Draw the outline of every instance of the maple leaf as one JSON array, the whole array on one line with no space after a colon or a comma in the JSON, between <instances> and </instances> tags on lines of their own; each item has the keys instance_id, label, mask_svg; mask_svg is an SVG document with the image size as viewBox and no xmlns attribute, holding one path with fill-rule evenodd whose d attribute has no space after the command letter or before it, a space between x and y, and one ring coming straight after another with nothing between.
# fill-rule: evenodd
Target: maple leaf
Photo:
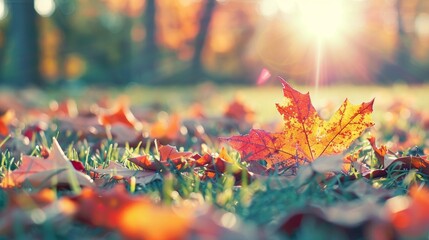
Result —
<instances>
[{"instance_id":1,"label":"maple leaf","mask_svg":"<svg viewBox=\"0 0 429 240\"><path fill-rule=\"evenodd\" d=\"M281 79L283 87L283 93L287 100L285 105L276 104L278 112L283 116L284 124L283 132L277 133L271 133L261 130L252 129L248 135L240 136L234 136L224 139L235 149L240 152L243 159L249 161L262 159L267 161L268 166L278 163L282 163L289 166L311 162L323 155L328 155L340 153L349 147L352 142L361 135L363 131L374 124L371 118L371 114L373 110L373 100L369 102L365 102L359 105L353 105L346 99L334 115L327 121L322 119L317 112L311 102L309 93L303 94L294 89L285 81Z\"/></svg>"},{"instance_id":2,"label":"maple leaf","mask_svg":"<svg viewBox=\"0 0 429 240\"><path fill-rule=\"evenodd\" d=\"M35 187L41 187L56 186L64 184L69 185L71 180L76 180L80 186L92 186L93 184L90 178L83 173L76 170L70 160L68 160L56 139L54 137L51 150L47 159L39 157L23 155L22 158L22 164L15 170L6 174L6 177L2 181L1 186L11 186L20 185L25 182L28 182ZM75 165L82 169L82 166L75 163Z\"/></svg>"}]
</instances>

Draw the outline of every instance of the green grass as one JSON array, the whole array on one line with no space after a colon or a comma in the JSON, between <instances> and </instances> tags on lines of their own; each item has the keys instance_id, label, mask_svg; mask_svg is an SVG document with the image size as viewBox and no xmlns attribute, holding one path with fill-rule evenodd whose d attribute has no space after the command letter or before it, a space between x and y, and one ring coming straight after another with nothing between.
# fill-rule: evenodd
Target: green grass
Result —
<instances>
[{"instance_id":1,"label":"green grass","mask_svg":"<svg viewBox=\"0 0 429 240\"><path fill-rule=\"evenodd\" d=\"M36 89L29 89L16 92L6 90L0 91L3 96L8 96L31 106L47 107L48 103L53 99L61 100L69 97L87 104L106 96L111 101L120 96L125 96L131 100L132 105L139 107L157 104L166 110L178 112L186 114L190 105L196 102L202 103L206 108L208 114L216 116L223 112L226 104L237 97L246 102L256 113L257 122L271 121L280 119L274 104L284 102L280 82L271 86L218 86L210 84L202 84L194 87L188 86L146 87L135 85L122 88L101 89L97 88L78 89L58 89L42 92ZM414 86L402 85L383 86L373 85L347 85L321 86L318 90L310 86L293 86L301 92L309 92L314 106L318 109L323 108L332 103L335 110L347 98L355 104L375 98L374 111L376 121L382 118L379 113L395 103L400 102L419 110L429 109L429 102L427 98L429 90L429 85L418 85Z\"/></svg>"}]
</instances>

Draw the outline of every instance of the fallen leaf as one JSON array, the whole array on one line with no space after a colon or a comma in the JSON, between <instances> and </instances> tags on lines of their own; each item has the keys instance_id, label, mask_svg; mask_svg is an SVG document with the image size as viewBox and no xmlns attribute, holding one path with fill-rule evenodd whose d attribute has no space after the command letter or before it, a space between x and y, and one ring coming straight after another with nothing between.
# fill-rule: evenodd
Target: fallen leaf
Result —
<instances>
[{"instance_id":1,"label":"fallen leaf","mask_svg":"<svg viewBox=\"0 0 429 240\"><path fill-rule=\"evenodd\" d=\"M388 162L390 163L385 167L381 169L371 169L367 167L363 167L360 171L361 176L368 179L374 179L378 178L387 177L389 174L390 169L397 170L406 170L415 169L429 176L429 161L424 157L405 156L405 157L396 158ZM355 175L350 175L348 176L342 176L339 181L350 180L355 180L359 177ZM365 166L361 165L360 167Z\"/></svg>"},{"instance_id":2,"label":"fallen leaf","mask_svg":"<svg viewBox=\"0 0 429 240\"><path fill-rule=\"evenodd\" d=\"M164 143L169 142L176 139L178 136L180 132L181 124L181 119L178 114L173 114L169 116L166 116L166 118L159 119L155 123L154 122L150 128L150 132L149 134L152 139L157 139Z\"/></svg>"},{"instance_id":3,"label":"fallen leaf","mask_svg":"<svg viewBox=\"0 0 429 240\"><path fill-rule=\"evenodd\" d=\"M132 162L138 166L142 167L143 169L156 171L161 170L164 166L166 167L170 166L169 161L173 163L176 167L180 169L187 159L191 157L194 154L191 152L181 152L177 151L176 147L169 145L160 145L158 149L159 153L159 160L151 160L149 155L143 155L127 159Z\"/></svg>"},{"instance_id":4,"label":"fallen leaf","mask_svg":"<svg viewBox=\"0 0 429 240\"><path fill-rule=\"evenodd\" d=\"M366 172L370 171L370 170L369 166L365 163L366 158L365 156L361 157L362 148L361 148L356 151L350 154L348 154L344 157L342 167L342 172L346 174L350 173L350 172L352 168L356 169L358 173L364 174Z\"/></svg>"},{"instance_id":5,"label":"fallen leaf","mask_svg":"<svg viewBox=\"0 0 429 240\"><path fill-rule=\"evenodd\" d=\"M267 132L263 130L255 129L251 129L248 135L240 136L233 136L226 139L229 145L238 151L239 151L243 160L251 161L252 160L259 160L270 159L280 154L275 144L276 139L272 134ZM292 157L292 155L287 155L284 157Z\"/></svg>"},{"instance_id":6,"label":"fallen leaf","mask_svg":"<svg viewBox=\"0 0 429 240\"><path fill-rule=\"evenodd\" d=\"M389 218L392 223L395 227L403 236L414 237L422 237L423 234L428 232L429 226L429 190L426 188L421 188L417 186L412 186L409 192L409 197L405 196L400 196L390 199L386 202L386 206L388 213Z\"/></svg>"},{"instance_id":7,"label":"fallen leaf","mask_svg":"<svg viewBox=\"0 0 429 240\"><path fill-rule=\"evenodd\" d=\"M135 170L129 169L123 166L118 163L111 161L107 167L105 168L101 168L93 169L92 171L100 175L108 175L109 178L116 176L119 176L125 178L129 182L131 177L135 177L137 185L138 184L145 185L156 180L160 180L162 179L160 175L153 171L149 171ZM101 176L97 176L95 179L96 182L98 182L97 180L101 178ZM102 185L107 182L105 181L100 181L102 182L98 185Z\"/></svg>"},{"instance_id":8,"label":"fallen leaf","mask_svg":"<svg viewBox=\"0 0 429 240\"><path fill-rule=\"evenodd\" d=\"M332 206L319 206L311 205L295 211L287 215L285 219L280 223L279 231L289 235L296 233L300 229L305 229L304 223L313 220L316 225L320 226L320 225L334 229L337 229L349 235L346 239L362 238L367 239L363 236L356 235L359 234L363 235L368 233L364 230L375 224L381 224L385 225L388 232L393 231L389 227L384 218L384 209L373 201L353 201L355 202L343 203L339 203Z\"/></svg>"},{"instance_id":9,"label":"fallen leaf","mask_svg":"<svg viewBox=\"0 0 429 240\"><path fill-rule=\"evenodd\" d=\"M7 208L0 212L0 236L12 239L16 238L18 236L14 236L14 227L19 223L20 228L24 230L29 227L39 226L45 222L49 221L54 226L59 226L63 225L70 220L71 217L75 214L76 210L74 203L67 199L56 199L56 193L50 189L44 189L35 193L33 193L12 191L12 190L7 191L8 201Z\"/></svg>"},{"instance_id":10,"label":"fallen leaf","mask_svg":"<svg viewBox=\"0 0 429 240\"><path fill-rule=\"evenodd\" d=\"M148 155L140 155L142 156L131 157L133 158L128 158L129 161L144 169L148 170L157 171L162 169L164 165L165 166L169 164L167 163L161 163L160 161L154 160L150 160L150 156Z\"/></svg>"},{"instance_id":11,"label":"fallen leaf","mask_svg":"<svg viewBox=\"0 0 429 240\"><path fill-rule=\"evenodd\" d=\"M74 160L70 160L70 162L75 170L79 171L83 173L86 173L86 171L82 162Z\"/></svg>"},{"instance_id":12,"label":"fallen leaf","mask_svg":"<svg viewBox=\"0 0 429 240\"><path fill-rule=\"evenodd\" d=\"M373 137L368 138L368 140L370 143L371 147L372 147L376 157L380 164L380 166L384 167L385 161L385 157L388 151L386 146L384 145L380 146L382 147L377 147L375 143L376 140L375 137L371 136Z\"/></svg>"},{"instance_id":13,"label":"fallen leaf","mask_svg":"<svg viewBox=\"0 0 429 240\"><path fill-rule=\"evenodd\" d=\"M426 159L422 157L405 156L407 157L402 157L398 158L386 167L386 169L390 167L391 166L393 166L397 165L398 168L403 169L416 169L423 173L427 175L429 175L429 161Z\"/></svg>"},{"instance_id":14,"label":"fallen leaf","mask_svg":"<svg viewBox=\"0 0 429 240\"><path fill-rule=\"evenodd\" d=\"M371 115L373 108L373 101L368 102L357 105L353 105L346 99L342 105L332 117L327 121L323 120L318 114L312 104L308 93L303 94L295 90L285 81L281 79L283 86L283 92L287 101L285 105L281 105L277 104L277 110L283 115L284 125L284 130L280 133L269 133L262 130L256 130L252 129L248 135L240 136L235 136L223 139L226 141L241 154L243 160L266 160L269 167L270 166L277 163L282 163L289 167L313 161L323 155L337 154L347 149L352 142L361 135L363 131L369 127L373 126Z\"/></svg>"},{"instance_id":15,"label":"fallen leaf","mask_svg":"<svg viewBox=\"0 0 429 240\"><path fill-rule=\"evenodd\" d=\"M181 159L185 159L190 157L194 154L191 152L179 152L176 147L169 145L160 145L158 149L160 156L160 161L164 161L171 160L173 161Z\"/></svg>"},{"instance_id":16,"label":"fallen leaf","mask_svg":"<svg viewBox=\"0 0 429 240\"><path fill-rule=\"evenodd\" d=\"M194 119L205 119L206 117L205 109L203 105L200 103L195 103L190 106L188 112L189 110L189 116Z\"/></svg>"},{"instance_id":17,"label":"fallen leaf","mask_svg":"<svg viewBox=\"0 0 429 240\"><path fill-rule=\"evenodd\" d=\"M15 170L11 172L2 181L2 185L19 186L25 182L29 183L34 187L49 187L61 185L67 185L71 184L71 181L76 181L79 185L88 187L93 185L92 180L85 174L75 169L72 163L68 160L56 139L54 137L52 145L49 155L46 159L44 158L32 156L22 155L22 164Z\"/></svg>"},{"instance_id":18,"label":"fallen leaf","mask_svg":"<svg viewBox=\"0 0 429 240\"><path fill-rule=\"evenodd\" d=\"M68 99L59 103L55 101L52 101L49 105L51 112L52 115L55 115L65 117L69 117L73 118L78 116L78 110L77 105L75 101L71 99Z\"/></svg>"},{"instance_id":19,"label":"fallen leaf","mask_svg":"<svg viewBox=\"0 0 429 240\"><path fill-rule=\"evenodd\" d=\"M1 114L0 119L0 135L7 136L9 133L9 128L8 126L9 124L15 116L15 112L14 111L9 109L10 110L8 110Z\"/></svg>"},{"instance_id":20,"label":"fallen leaf","mask_svg":"<svg viewBox=\"0 0 429 240\"><path fill-rule=\"evenodd\" d=\"M22 135L26 137L30 140L32 140L35 134L39 133L46 130L48 126L47 126L48 124L47 123L42 121L39 121L35 123L27 126L23 131Z\"/></svg>"},{"instance_id":21,"label":"fallen leaf","mask_svg":"<svg viewBox=\"0 0 429 240\"><path fill-rule=\"evenodd\" d=\"M142 139L142 135L141 131L137 131L136 129L123 124L119 124L117 123L112 125L111 126L111 127L107 129L109 130L112 137L115 142L122 146L126 144L128 144L132 146L137 145Z\"/></svg>"},{"instance_id":22,"label":"fallen leaf","mask_svg":"<svg viewBox=\"0 0 429 240\"><path fill-rule=\"evenodd\" d=\"M218 210L213 207L209 207L204 205L198 208L198 216L192 221L191 230L191 235L190 239L244 239L248 240L255 239L267 239L269 237L257 232L260 230L256 227L248 223L245 225L238 216L233 213L224 211Z\"/></svg>"},{"instance_id":23,"label":"fallen leaf","mask_svg":"<svg viewBox=\"0 0 429 240\"><path fill-rule=\"evenodd\" d=\"M141 124L135 117L129 108L125 103L122 102L117 105L119 106L99 112L98 119L101 124L105 126L110 126L116 124L123 124L129 127L134 128L138 130L141 130L142 125Z\"/></svg>"},{"instance_id":24,"label":"fallen leaf","mask_svg":"<svg viewBox=\"0 0 429 240\"><path fill-rule=\"evenodd\" d=\"M231 172L235 180L235 184L240 184L243 180L244 176L249 183L252 178L252 173L250 173L244 169L235 161L228 155L225 149L222 149L221 152L218 156L207 153L200 157L195 159L195 161L191 163L197 167L204 167L204 174L201 179L209 178L213 178L218 177L227 172Z\"/></svg>"},{"instance_id":25,"label":"fallen leaf","mask_svg":"<svg viewBox=\"0 0 429 240\"><path fill-rule=\"evenodd\" d=\"M139 202L133 202L127 204L126 208L121 211L119 217L118 229L126 239L152 239L156 240L177 239L186 239L189 234L190 228L193 224L194 213L185 209L172 209L167 207L163 207L152 204L143 204Z\"/></svg>"},{"instance_id":26,"label":"fallen leaf","mask_svg":"<svg viewBox=\"0 0 429 240\"><path fill-rule=\"evenodd\" d=\"M341 172L342 170L342 166L344 157L341 153L336 155L324 156L318 158L313 162L311 164L312 169L316 172L321 174L329 172Z\"/></svg>"},{"instance_id":27,"label":"fallen leaf","mask_svg":"<svg viewBox=\"0 0 429 240\"><path fill-rule=\"evenodd\" d=\"M243 122L252 122L254 117L254 112L240 100L237 97L235 100L228 105L226 111L225 109L224 115L225 117L233 119L238 122L242 123Z\"/></svg>"},{"instance_id":28,"label":"fallen leaf","mask_svg":"<svg viewBox=\"0 0 429 240\"><path fill-rule=\"evenodd\" d=\"M187 236L193 215L191 211L180 211L181 214L176 214L179 212L166 207L163 207L153 204L148 198L140 196L132 196L126 192L123 185L117 185L113 188L106 191L101 191L90 188L84 189L80 195L72 198L76 204L78 209L76 217L81 221L99 227L104 227L110 229L117 229L125 239L183 239Z\"/></svg>"},{"instance_id":29,"label":"fallen leaf","mask_svg":"<svg viewBox=\"0 0 429 240\"><path fill-rule=\"evenodd\" d=\"M368 198L377 199L386 199L390 198L394 195L392 191L381 188L376 188L372 185L368 179L364 178L361 178L354 181L348 186L341 190L348 193L351 193L362 199L370 199Z\"/></svg>"}]
</instances>

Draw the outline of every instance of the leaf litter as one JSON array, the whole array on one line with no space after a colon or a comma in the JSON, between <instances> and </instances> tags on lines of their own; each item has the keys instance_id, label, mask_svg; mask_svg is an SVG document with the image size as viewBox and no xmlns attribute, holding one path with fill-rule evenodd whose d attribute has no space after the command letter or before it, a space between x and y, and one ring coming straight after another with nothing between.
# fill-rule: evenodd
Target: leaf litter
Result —
<instances>
[{"instance_id":1,"label":"leaf litter","mask_svg":"<svg viewBox=\"0 0 429 240\"><path fill-rule=\"evenodd\" d=\"M1 157L0 217L9 221L0 221L0 234L11 237L19 237L21 233L13 229L34 229L39 226L55 230L53 234L58 237L74 235L65 226L78 226L90 229L100 228L118 238L137 239L180 239L187 238L262 239L274 237L305 238L308 228L313 228L315 236L323 238L325 231L345 239L391 239L423 236L429 232L426 213L429 209L427 181L429 174L429 164L423 150L406 146L416 140L414 135L396 145L389 142L378 147L375 138L363 139L366 131L386 133L382 126L375 129L372 116L374 100L355 105L346 100L329 120L322 119L312 104L309 94L302 94L281 78L285 103L275 105L283 118L282 129L277 132L253 128L255 112L241 100L235 99L229 104L221 117L210 117L200 107L191 111L190 119L175 113L166 113L154 118L158 110L134 114L125 100L112 107L104 104L88 109L79 109L75 101L70 100L54 105L48 110L19 107L15 110L7 109L0 115ZM31 234L46 236L51 233L30 231ZM269 74L263 73L261 84L269 78ZM236 131L249 133L244 135L234 135ZM25 122L17 124L27 114ZM404 134L394 129L392 134ZM425 114L415 114L416 119ZM390 108L393 114L399 110Z\"/></svg>"}]
</instances>

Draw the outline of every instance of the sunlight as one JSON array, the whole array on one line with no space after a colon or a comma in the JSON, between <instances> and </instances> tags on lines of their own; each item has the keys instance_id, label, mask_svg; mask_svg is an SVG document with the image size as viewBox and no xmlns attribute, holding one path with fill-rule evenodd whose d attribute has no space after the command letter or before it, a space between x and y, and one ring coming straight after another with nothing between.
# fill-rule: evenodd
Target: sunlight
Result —
<instances>
[{"instance_id":1,"label":"sunlight","mask_svg":"<svg viewBox=\"0 0 429 240\"><path fill-rule=\"evenodd\" d=\"M0 20L4 19L4 17L5 19L8 13L8 10L6 5L4 1L5 0L0 0Z\"/></svg>"},{"instance_id":2,"label":"sunlight","mask_svg":"<svg viewBox=\"0 0 429 240\"><path fill-rule=\"evenodd\" d=\"M319 37L323 39L334 39L338 38L341 32L347 27L346 24L351 22L350 20L345 12L345 2L341 0L291 0L287 1L279 0L263 0L260 2L259 9L260 13L265 17L269 17L281 12L281 14L293 15L298 13L300 17L300 29L311 37Z\"/></svg>"},{"instance_id":3,"label":"sunlight","mask_svg":"<svg viewBox=\"0 0 429 240\"><path fill-rule=\"evenodd\" d=\"M351 72L363 79L368 79L367 71L364 67L366 61L361 52L355 50L355 44L358 33L363 30L361 24L366 15L364 5L362 1L352 0L261 0L259 6L259 13L275 26L280 27L284 26L284 30L277 33L274 27L270 34L279 38L284 38L290 44L281 47L288 51L288 57L284 58L281 54L273 53L269 51L270 47L268 44L264 50L264 57L271 58L273 56L276 60L271 59L267 64L272 68L277 68L284 72L283 67L287 67L290 75L302 75L305 71L312 76L306 77L309 79L314 77L313 82L317 93L319 86L334 79L338 80L340 75ZM299 64L292 66L298 62L312 65L313 67L306 70L300 69ZM278 45L276 37L269 40ZM423 20L419 22L419 26L425 25Z\"/></svg>"},{"instance_id":4,"label":"sunlight","mask_svg":"<svg viewBox=\"0 0 429 240\"><path fill-rule=\"evenodd\" d=\"M324 39L334 39L338 38L342 30L344 30L346 26L345 25L347 22L343 1L337 0L305 0L297 2L298 6L301 16L301 22L303 30L311 36Z\"/></svg>"},{"instance_id":5,"label":"sunlight","mask_svg":"<svg viewBox=\"0 0 429 240\"><path fill-rule=\"evenodd\" d=\"M263 16L268 17L275 15L278 12L279 8L279 7L276 1L274 0L264 0L260 2L259 9L260 12Z\"/></svg>"},{"instance_id":6,"label":"sunlight","mask_svg":"<svg viewBox=\"0 0 429 240\"><path fill-rule=\"evenodd\" d=\"M35 0L34 5L34 7L37 13L42 16L44 17L48 17L52 15L55 10L56 6L54 0Z\"/></svg>"}]
</instances>

